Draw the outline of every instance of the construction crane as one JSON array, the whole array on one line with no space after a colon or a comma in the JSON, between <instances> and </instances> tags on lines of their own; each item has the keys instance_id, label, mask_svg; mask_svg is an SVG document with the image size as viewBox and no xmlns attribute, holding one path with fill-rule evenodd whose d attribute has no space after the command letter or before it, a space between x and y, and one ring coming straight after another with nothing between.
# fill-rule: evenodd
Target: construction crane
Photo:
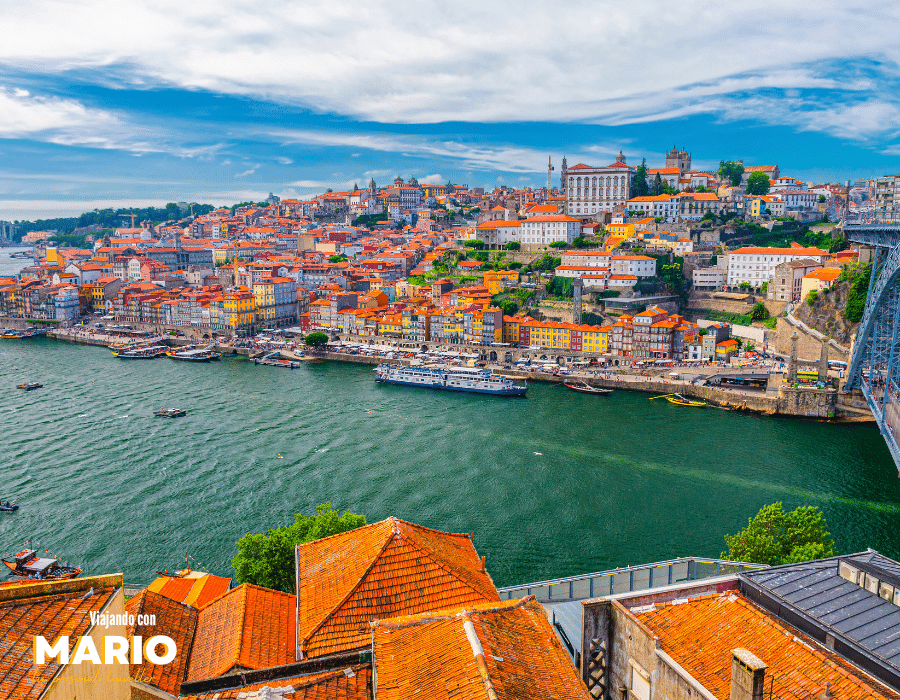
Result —
<instances>
[{"instance_id":1,"label":"construction crane","mask_svg":"<svg viewBox=\"0 0 900 700\"><path fill-rule=\"evenodd\" d=\"M555 168L552 165L552 158L548 155L548 178L547 182L548 196L551 190L551 175Z\"/></svg>"},{"instance_id":2,"label":"construction crane","mask_svg":"<svg viewBox=\"0 0 900 700\"><path fill-rule=\"evenodd\" d=\"M118 216L122 217L126 217L126 218L130 217L131 221L131 229L135 228L135 220L138 216L133 213L128 213L130 214L122 214Z\"/></svg>"}]
</instances>

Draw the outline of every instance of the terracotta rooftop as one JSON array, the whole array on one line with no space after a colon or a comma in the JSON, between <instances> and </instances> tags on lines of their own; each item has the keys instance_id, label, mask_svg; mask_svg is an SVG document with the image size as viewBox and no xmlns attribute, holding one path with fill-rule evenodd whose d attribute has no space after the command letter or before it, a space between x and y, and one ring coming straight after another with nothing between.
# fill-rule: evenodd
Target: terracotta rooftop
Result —
<instances>
[{"instance_id":1,"label":"terracotta rooftop","mask_svg":"<svg viewBox=\"0 0 900 700\"><path fill-rule=\"evenodd\" d=\"M297 642L304 659L366 646L372 641L368 622L385 618L499 600L497 590L479 558L469 535L447 533L391 518L381 522L298 546L298 590L299 604Z\"/></svg>"},{"instance_id":2,"label":"terracotta rooftop","mask_svg":"<svg viewBox=\"0 0 900 700\"><path fill-rule=\"evenodd\" d=\"M182 700L248 700L252 698L264 699L268 697L286 700L369 700L372 679L371 666L356 665L309 675L268 681L226 690L216 690L194 695L185 696Z\"/></svg>"},{"instance_id":3,"label":"terracotta rooftop","mask_svg":"<svg viewBox=\"0 0 900 700\"><path fill-rule=\"evenodd\" d=\"M520 601L482 604L461 609L394 619L374 623L374 650L377 669L377 697L381 700L406 700L413 697L437 700L474 700L478 699L515 700L530 698L561 700L587 700L591 697L553 631L541 606L530 596Z\"/></svg>"},{"instance_id":4,"label":"terracotta rooftop","mask_svg":"<svg viewBox=\"0 0 900 700\"><path fill-rule=\"evenodd\" d=\"M28 582L32 585L14 586L15 593L0 603L0 696L6 700L20 700L41 697L62 666L52 659L42 666L34 666L34 638L41 635L52 643L60 636L70 636L69 652L72 653L79 637L87 634L91 627L90 613L102 611L116 592L115 587L92 589L94 594L86 597L84 589L66 593L54 592L53 584Z\"/></svg>"},{"instance_id":5,"label":"terracotta rooftop","mask_svg":"<svg viewBox=\"0 0 900 700\"><path fill-rule=\"evenodd\" d=\"M144 589L127 601L125 608L137 621L140 615L155 615L156 625L150 626L136 624L127 628L128 637L137 636L147 639L158 634L163 634L173 639L177 652L176 658L170 663L159 665L148 662L130 665L129 674L133 680L159 688L174 695L178 694L180 684L184 680L198 616L197 610L160 594Z\"/></svg>"},{"instance_id":6,"label":"terracotta rooftop","mask_svg":"<svg viewBox=\"0 0 900 700\"><path fill-rule=\"evenodd\" d=\"M215 677L240 669L257 669L290 663L295 660L294 646L296 601L295 596L249 584L244 584L215 599L200 611L187 675L189 681Z\"/></svg>"},{"instance_id":7,"label":"terracotta rooftop","mask_svg":"<svg viewBox=\"0 0 900 700\"><path fill-rule=\"evenodd\" d=\"M900 699L900 694L868 676L838 655L767 613L738 593L702 596L680 604L668 603L646 612L629 613L661 641L662 649L717 698L728 698L730 691L731 665L731 649L745 648L769 666L766 675L766 691L780 700L807 700L823 693L829 683L831 692L842 700L870 700L880 698Z\"/></svg>"}]
</instances>

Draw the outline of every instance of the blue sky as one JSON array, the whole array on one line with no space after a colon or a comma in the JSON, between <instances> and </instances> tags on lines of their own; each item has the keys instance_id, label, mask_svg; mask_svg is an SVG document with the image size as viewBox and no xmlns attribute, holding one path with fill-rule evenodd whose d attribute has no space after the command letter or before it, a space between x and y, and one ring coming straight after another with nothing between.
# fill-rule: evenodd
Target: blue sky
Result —
<instances>
[{"instance_id":1,"label":"blue sky","mask_svg":"<svg viewBox=\"0 0 900 700\"><path fill-rule=\"evenodd\" d=\"M371 1L359 6L275 0L262 6L242 0L135 3L32 0L18 17L4 17L0 47L0 220L75 214L99 206L195 201L223 204L275 194L299 197L400 176L484 186L546 184L546 159L610 163L621 148L630 162L662 166L663 153L674 144L692 151L694 168L715 168L720 159L742 159L748 164L778 164L783 173L818 182L900 172L900 45L894 35L900 11L896 2L820 2L816 5L750 0L728 10L708 2L519 2L514 6L463 1L447 5Z\"/></svg>"}]
</instances>

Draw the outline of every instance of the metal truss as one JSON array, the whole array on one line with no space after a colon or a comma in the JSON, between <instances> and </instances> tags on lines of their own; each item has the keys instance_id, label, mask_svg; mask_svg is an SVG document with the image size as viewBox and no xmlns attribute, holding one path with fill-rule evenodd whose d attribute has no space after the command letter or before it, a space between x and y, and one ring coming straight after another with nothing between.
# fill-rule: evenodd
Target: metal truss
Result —
<instances>
[{"instance_id":1,"label":"metal truss","mask_svg":"<svg viewBox=\"0 0 900 700\"><path fill-rule=\"evenodd\" d=\"M896 464L900 470L900 449L897 444L900 433L900 226L864 225L844 227L846 234L851 240L876 247L868 293L863 317L858 327L844 391L861 389Z\"/></svg>"}]
</instances>

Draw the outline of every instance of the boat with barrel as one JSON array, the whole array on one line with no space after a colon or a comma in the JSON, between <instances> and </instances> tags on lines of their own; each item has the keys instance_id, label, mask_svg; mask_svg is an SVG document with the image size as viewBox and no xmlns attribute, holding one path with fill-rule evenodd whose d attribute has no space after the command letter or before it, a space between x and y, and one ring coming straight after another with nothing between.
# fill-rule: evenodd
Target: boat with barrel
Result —
<instances>
[{"instance_id":1,"label":"boat with barrel","mask_svg":"<svg viewBox=\"0 0 900 700\"><path fill-rule=\"evenodd\" d=\"M35 549L25 549L8 558L0 559L13 575L40 580L61 580L74 578L82 573L82 568L62 562L55 558L40 557Z\"/></svg>"},{"instance_id":2,"label":"boat with barrel","mask_svg":"<svg viewBox=\"0 0 900 700\"><path fill-rule=\"evenodd\" d=\"M529 387L514 384L511 379L493 374L489 369L456 367L432 367L381 364L375 368L376 381L391 384L453 391L488 394L500 396L525 396Z\"/></svg>"},{"instance_id":3,"label":"boat with barrel","mask_svg":"<svg viewBox=\"0 0 900 700\"><path fill-rule=\"evenodd\" d=\"M580 393L598 395L604 395L612 393L615 390L599 387L595 387L583 382L565 382L564 386L573 391Z\"/></svg>"},{"instance_id":4,"label":"boat with barrel","mask_svg":"<svg viewBox=\"0 0 900 700\"><path fill-rule=\"evenodd\" d=\"M221 354L215 350L213 345L203 347L192 347L174 351L170 350L168 354L171 359L176 360L192 362L204 362L217 361L221 358Z\"/></svg>"},{"instance_id":5,"label":"boat with barrel","mask_svg":"<svg viewBox=\"0 0 900 700\"><path fill-rule=\"evenodd\" d=\"M113 354L120 359L152 359L158 357L164 356L170 351L167 345L152 345L126 350L121 350L113 351Z\"/></svg>"},{"instance_id":6,"label":"boat with barrel","mask_svg":"<svg viewBox=\"0 0 900 700\"><path fill-rule=\"evenodd\" d=\"M17 388L29 391L35 390L43 387L43 385L39 383L35 382L27 382L16 386Z\"/></svg>"},{"instance_id":7,"label":"boat with barrel","mask_svg":"<svg viewBox=\"0 0 900 700\"><path fill-rule=\"evenodd\" d=\"M155 412L154 416L161 417L167 417L169 418L182 417L186 415L186 411L184 409L176 408L161 408L159 411Z\"/></svg>"},{"instance_id":8,"label":"boat with barrel","mask_svg":"<svg viewBox=\"0 0 900 700\"><path fill-rule=\"evenodd\" d=\"M14 501L0 501L0 512L14 512L18 510L20 506Z\"/></svg>"}]
</instances>

